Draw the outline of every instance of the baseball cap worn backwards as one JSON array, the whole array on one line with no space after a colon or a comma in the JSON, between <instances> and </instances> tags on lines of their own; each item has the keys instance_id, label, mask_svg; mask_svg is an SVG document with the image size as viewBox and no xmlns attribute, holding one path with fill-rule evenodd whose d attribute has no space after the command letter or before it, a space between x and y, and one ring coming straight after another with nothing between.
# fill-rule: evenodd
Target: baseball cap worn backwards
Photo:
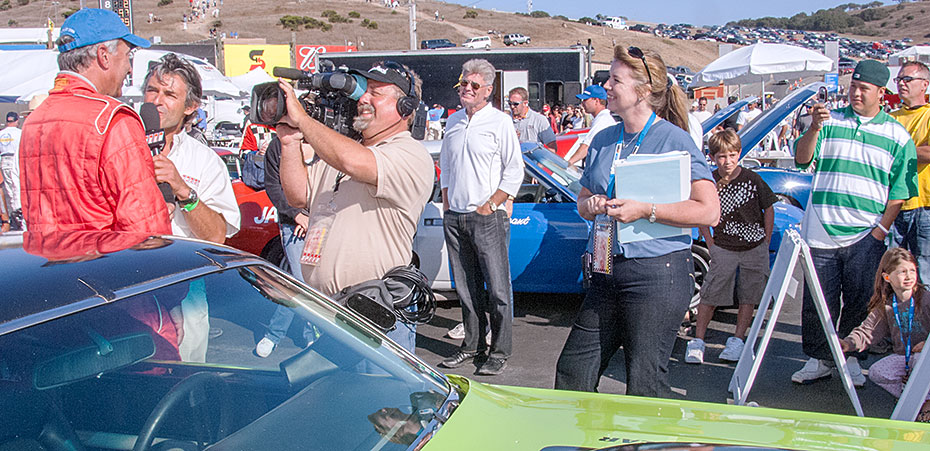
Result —
<instances>
[{"instance_id":1,"label":"baseball cap worn backwards","mask_svg":"<svg viewBox=\"0 0 930 451\"><path fill-rule=\"evenodd\" d=\"M74 40L58 47L60 52L66 52L74 49L115 39L122 39L132 46L146 48L151 46L150 41L132 34L117 14L111 11L97 8L85 8L76 12L67 18L61 27L60 36L72 36Z\"/></svg>"},{"instance_id":2,"label":"baseball cap worn backwards","mask_svg":"<svg viewBox=\"0 0 930 451\"><path fill-rule=\"evenodd\" d=\"M872 84L883 88L888 82L890 75L890 71L885 65L878 61L874 60L862 60L857 65L852 76L852 79Z\"/></svg>"},{"instance_id":3,"label":"baseball cap worn backwards","mask_svg":"<svg viewBox=\"0 0 930 451\"><path fill-rule=\"evenodd\" d=\"M586 88L581 94L576 95L577 99L583 100L591 98L594 98L606 100L607 96L606 92L604 88L598 85L591 85Z\"/></svg>"},{"instance_id":4,"label":"baseball cap worn backwards","mask_svg":"<svg viewBox=\"0 0 930 451\"><path fill-rule=\"evenodd\" d=\"M6 120L7 122L11 122L18 121L19 119L19 115L15 112L8 112L6 116Z\"/></svg>"}]
</instances>

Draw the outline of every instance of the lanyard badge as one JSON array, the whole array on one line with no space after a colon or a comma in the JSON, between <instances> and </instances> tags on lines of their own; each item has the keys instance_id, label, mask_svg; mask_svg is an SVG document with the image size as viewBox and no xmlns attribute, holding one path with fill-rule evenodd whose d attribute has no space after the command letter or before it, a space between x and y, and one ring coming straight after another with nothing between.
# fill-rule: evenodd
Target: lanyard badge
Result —
<instances>
[{"instance_id":1,"label":"lanyard badge","mask_svg":"<svg viewBox=\"0 0 930 451\"><path fill-rule=\"evenodd\" d=\"M345 176L345 174L339 173L336 178L331 199L327 202L319 202L314 206L310 213L309 218L311 222L308 227L305 239L305 245L300 258L300 264L311 266L316 266L321 262L323 247L332 229L336 215L337 209L335 201L335 197L341 181Z\"/></svg>"},{"instance_id":2,"label":"lanyard badge","mask_svg":"<svg viewBox=\"0 0 930 451\"><path fill-rule=\"evenodd\" d=\"M612 272L612 255L614 235L615 228L613 219L606 215L597 215L594 224L593 253L592 271L597 273L610 275Z\"/></svg>"}]
</instances>

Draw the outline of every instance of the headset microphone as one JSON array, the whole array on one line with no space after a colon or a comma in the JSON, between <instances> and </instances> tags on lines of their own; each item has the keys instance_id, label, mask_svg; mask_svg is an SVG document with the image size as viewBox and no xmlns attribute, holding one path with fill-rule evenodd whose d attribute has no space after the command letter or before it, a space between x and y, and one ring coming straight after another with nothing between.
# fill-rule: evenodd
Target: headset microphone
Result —
<instances>
[{"instance_id":1,"label":"headset microphone","mask_svg":"<svg viewBox=\"0 0 930 451\"><path fill-rule=\"evenodd\" d=\"M145 131L145 138L151 152L152 156L160 154L166 143L164 130L160 127L160 117L156 107L153 103L147 102L142 104L140 111L140 115L142 119ZM175 203L175 197L171 188L167 182L160 182L158 186L166 203Z\"/></svg>"}]
</instances>

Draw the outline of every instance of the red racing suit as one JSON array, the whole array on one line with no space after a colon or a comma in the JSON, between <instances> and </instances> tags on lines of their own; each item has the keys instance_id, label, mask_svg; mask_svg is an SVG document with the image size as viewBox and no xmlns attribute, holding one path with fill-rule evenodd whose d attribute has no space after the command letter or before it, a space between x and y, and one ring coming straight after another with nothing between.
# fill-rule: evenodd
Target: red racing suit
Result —
<instances>
[{"instance_id":1,"label":"red racing suit","mask_svg":"<svg viewBox=\"0 0 930 451\"><path fill-rule=\"evenodd\" d=\"M63 71L58 74L49 96L25 121L21 138L20 155L22 206L25 220L29 231L44 232L75 230L108 230L141 232L153 234L171 234L166 205L156 183L151 153L146 143L142 121L135 111L113 98L99 93L87 79L75 73Z\"/></svg>"}]
</instances>

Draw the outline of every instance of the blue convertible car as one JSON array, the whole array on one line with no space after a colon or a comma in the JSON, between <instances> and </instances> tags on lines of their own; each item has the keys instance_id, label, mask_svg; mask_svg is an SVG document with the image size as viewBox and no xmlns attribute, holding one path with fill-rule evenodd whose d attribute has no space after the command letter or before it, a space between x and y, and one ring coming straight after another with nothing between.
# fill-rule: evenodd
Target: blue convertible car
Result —
<instances>
[{"instance_id":1,"label":"blue convertible car","mask_svg":"<svg viewBox=\"0 0 930 451\"><path fill-rule=\"evenodd\" d=\"M511 223L510 262L514 292L578 293L583 292L581 256L585 249L590 223L579 216L575 204L579 192L581 172L550 150L525 143L523 155L526 168L526 182L516 197ZM775 225L770 248L772 261L780 244L783 231L800 223L809 194L811 175L794 170L775 168L753 168L769 184L780 200L775 206ZM448 291L453 289L442 229L441 193L437 187L420 220L414 246L423 271L430 277L434 291ZM796 90L740 131L744 156L781 122L817 93L823 84L815 83ZM695 230L692 249L695 265L695 294L701 286L710 256ZM752 98L734 103L707 120L703 125L708 132ZM438 157L440 142L423 142Z\"/></svg>"}]
</instances>

